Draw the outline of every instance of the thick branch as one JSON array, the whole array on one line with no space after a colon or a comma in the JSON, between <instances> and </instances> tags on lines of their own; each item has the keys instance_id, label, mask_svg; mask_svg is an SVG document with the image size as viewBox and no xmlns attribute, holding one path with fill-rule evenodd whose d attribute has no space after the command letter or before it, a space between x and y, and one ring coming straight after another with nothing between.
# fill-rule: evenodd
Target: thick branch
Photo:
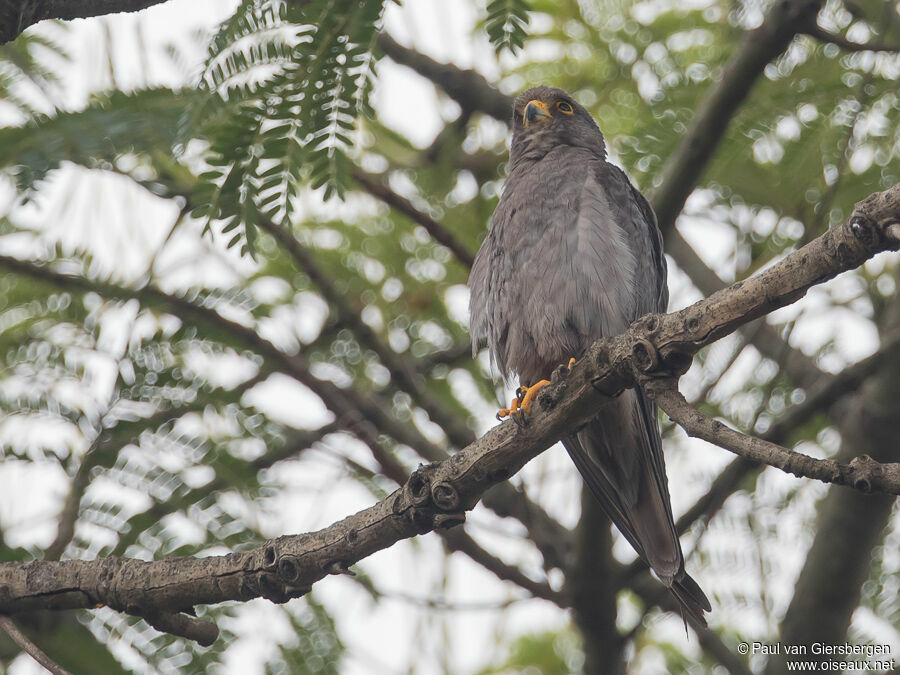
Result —
<instances>
[{"instance_id":1,"label":"thick branch","mask_svg":"<svg viewBox=\"0 0 900 675\"><path fill-rule=\"evenodd\" d=\"M218 557L170 559L150 562L114 557L93 561L7 563L0 565L0 612L11 613L40 609L90 608L100 603L141 616L176 615L194 605L264 597L279 602L305 594L314 582L404 538L459 524L489 486L505 480L536 455L593 417L598 409L623 390L654 377L667 378L688 368L692 354L747 322L799 299L809 287L859 265L880 251L897 248L900 225L900 189L900 185L860 202L851 221L831 230L763 272L680 311L666 315L650 315L634 323L625 334L595 342L569 373L563 366L554 376L554 384L542 390L528 424L503 423L449 459L417 470L398 491L373 506L317 532L274 539L257 549Z\"/></svg>"},{"instance_id":2,"label":"thick branch","mask_svg":"<svg viewBox=\"0 0 900 675\"><path fill-rule=\"evenodd\" d=\"M10 42L30 26L43 20L52 19L70 20L80 18L87 18L125 12L135 12L166 1L167 0L0 0L0 44Z\"/></svg>"}]
</instances>

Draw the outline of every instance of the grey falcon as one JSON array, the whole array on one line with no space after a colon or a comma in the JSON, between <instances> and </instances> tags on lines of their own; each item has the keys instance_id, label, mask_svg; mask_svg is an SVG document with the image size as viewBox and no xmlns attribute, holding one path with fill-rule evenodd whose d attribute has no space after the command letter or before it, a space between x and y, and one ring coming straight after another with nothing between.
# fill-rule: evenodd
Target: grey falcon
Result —
<instances>
[{"instance_id":1,"label":"grey falcon","mask_svg":"<svg viewBox=\"0 0 900 675\"><path fill-rule=\"evenodd\" d=\"M475 259L470 278L470 323L474 351L487 344L492 361L505 378L516 374L524 388L533 388L523 406L527 409L535 388L559 366L580 357L594 340L623 332L643 314L666 311L668 296L662 238L651 206L620 169L607 161L605 139L589 112L562 89L538 86L516 97L508 176L489 231ZM619 530L690 614L705 624L704 611L710 611L710 603L696 581L685 572L683 555L673 520L656 407L640 389L627 390L562 442L589 488Z\"/></svg>"}]
</instances>

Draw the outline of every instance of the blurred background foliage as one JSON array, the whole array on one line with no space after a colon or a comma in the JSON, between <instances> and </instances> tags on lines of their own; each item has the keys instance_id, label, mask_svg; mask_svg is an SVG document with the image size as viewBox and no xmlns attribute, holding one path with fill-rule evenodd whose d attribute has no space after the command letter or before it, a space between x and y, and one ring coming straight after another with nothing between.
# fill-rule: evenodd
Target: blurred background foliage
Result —
<instances>
[{"instance_id":1,"label":"blurred background foliage","mask_svg":"<svg viewBox=\"0 0 900 675\"><path fill-rule=\"evenodd\" d=\"M0 560L215 554L258 545L269 536L315 529L387 495L419 462L439 459L490 427L495 403L509 395L492 378L485 355L471 359L466 325L467 271L503 185L508 131L495 105L539 81L568 89L593 112L606 136L611 155L649 196L662 187L662 168L686 136L696 110L724 77L745 32L758 27L771 8L768 2L615 2L498 0L465 4L468 34L445 60L463 53L462 67L431 68L428 41L409 34L409 8L383 2L242 0L220 24L197 36L206 56L170 46L169 59L186 65L179 81L154 81L145 60L159 57L139 39L140 66L118 64L111 42L132 39L105 28L106 81L78 104L67 103L77 61L70 25L43 25L0 47L0 161L3 211L0 215L0 444ZM801 569L821 563L806 556L820 528L826 486L728 462L729 454L689 440L663 419L676 517L685 513L687 565L713 600L712 636L687 640L678 616L661 612L656 587L640 587L628 550L615 534L608 593L579 586L577 479L562 453L547 453L514 479L515 488L475 511L466 527L468 553L431 535L359 564L355 580L339 579L281 607L265 603L209 608L224 636L207 650L109 610L24 617L21 624L58 663L77 673L112 672L605 672L582 645L605 639L615 646L609 659L635 673L763 672L767 661L733 654L739 640L777 641ZM898 182L900 147L897 50L863 51L799 28L788 48L763 69L701 174L677 227L694 256L670 260L673 308L709 292L700 277L722 284L751 274L847 217L855 201ZM681 388L703 411L758 435L777 428L780 440L815 456L835 456L845 432L829 404L793 423L789 414L832 374L878 351L895 324L896 257L881 257L768 319L769 346L758 345L759 328L720 341L700 355ZM865 562L846 639L900 645L900 564L896 507L871 547L843 548ZM855 43L900 41L900 21L893 3L828 1L818 13L816 29ZM592 594L612 612L601 637L565 599ZM402 123L378 89L401 69L399 62L422 75L385 90L410 101ZM416 97L425 98L441 128L422 144ZM0 638L0 661L17 674L31 667L12 645ZM474 58L488 90L452 87ZM543 599L503 570L504 564L547 589ZM857 381L834 395L841 400L859 394ZM479 564L472 545L494 560Z\"/></svg>"}]
</instances>

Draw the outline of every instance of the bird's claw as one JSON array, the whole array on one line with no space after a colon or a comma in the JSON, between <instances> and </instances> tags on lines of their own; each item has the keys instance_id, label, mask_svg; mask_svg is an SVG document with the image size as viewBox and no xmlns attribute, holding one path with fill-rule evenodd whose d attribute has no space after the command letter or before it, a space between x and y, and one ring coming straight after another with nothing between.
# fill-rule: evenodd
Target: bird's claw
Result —
<instances>
[{"instance_id":1,"label":"bird's claw","mask_svg":"<svg viewBox=\"0 0 900 675\"><path fill-rule=\"evenodd\" d=\"M537 395L542 388L550 384L549 380L542 380L529 387L521 386L516 390L516 396L512 401L509 408L502 409L497 412L496 416L498 420L502 420L508 417L512 417L519 426L524 426L527 422L527 416L530 412L531 407Z\"/></svg>"}]
</instances>

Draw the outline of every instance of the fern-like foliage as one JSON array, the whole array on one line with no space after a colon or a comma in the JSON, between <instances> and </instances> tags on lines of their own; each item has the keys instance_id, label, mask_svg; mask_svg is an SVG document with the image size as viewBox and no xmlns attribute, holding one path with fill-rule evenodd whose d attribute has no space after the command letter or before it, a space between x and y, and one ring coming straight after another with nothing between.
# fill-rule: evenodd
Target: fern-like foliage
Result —
<instances>
[{"instance_id":1,"label":"fern-like foliage","mask_svg":"<svg viewBox=\"0 0 900 675\"><path fill-rule=\"evenodd\" d=\"M295 198L301 187L324 188L324 197L342 196L349 181L355 129L362 116L372 116L369 100L375 76L375 43L385 5L384 0L317 0L301 3L278 0L244 0L211 40L199 91L149 91L127 94L118 91L94 100L85 111L42 116L28 108L29 123L0 131L0 164L14 175L19 189L27 194L65 159L94 168L114 168L117 157L131 152L146 157L168 147L175 162L182 160L189 141L199 139L200 158L206 165L196 190L194 216L205 220L207 233L215 230L228 235L227 247L239 246L244 253L252 252L260 218L279 223L290 221ZM4 90L3 73L0 69L0 93Z\"/></svg>"},{"instance_id":2,"label":"fern-like foliage","mask_svg":"<svg viewBox=\"0 0 900 675\"><path fill-rule=\"evenodd\" d=\"M357 0L317 0L309 3L257 2L246 0L212 40L202 85L208 96L198 101L192 116L210 143L209 170L202 175L201 200L193 215L207 219L207 230L215 225L230 236L228 247L240 244L244 253L252 250L257 223L261 217L280 223L290 219L293 199L302 184L324 189L325 198L342 194L349 180L350 154L354 148L353 133L361 115L371 115L369 100L375 74L374 43L386 3Z\"/></svg>"},{"instance_id":3,"label":"fern-like foliage","mask_svg":"<svg viewBox=\"0 0 900 675\"><path fill-rule=\"evenodd\" d=\"M530 6L528 0L491 0L487 8L487 18L485 27L491 42L498 54L506 49L515 54L524 44L527 37L528 17Z\"/></svg>"},{"instance_id":4,"label":"fern-like foliage","mask_svg":"<svg viewBox=\"0 0 900 675\"><path fill-rule=\"evenodd\" d=\"M27 196L37 189L49 172L55 169L65 160L90 168L112 168L117 158L128 153L149 157L165 149L171 152L179 139L177 131L188 94L183 96L169 89L152 89L130 94L115 92L96 97L85 110L54 115L35 115L25 126L0 129L0 167L14 176L18 190Z\"/></svg>"},{"instance_id":5,"label":"fern-like foliage","mask_svg":"<svg viewBox=\"0 0 900 675\"><path fill-rule=\"evenodd\" d=\"M36 32L27 32L12 42L0 46L0 102L16 109L19 113L29 117L37 113L40 108L53 107L60 83L58 75L46 65L46 56L51 55L57 59L65 62L70 60L70 56L63 45L47 35Z\"/></svg>"}]
</instances>

